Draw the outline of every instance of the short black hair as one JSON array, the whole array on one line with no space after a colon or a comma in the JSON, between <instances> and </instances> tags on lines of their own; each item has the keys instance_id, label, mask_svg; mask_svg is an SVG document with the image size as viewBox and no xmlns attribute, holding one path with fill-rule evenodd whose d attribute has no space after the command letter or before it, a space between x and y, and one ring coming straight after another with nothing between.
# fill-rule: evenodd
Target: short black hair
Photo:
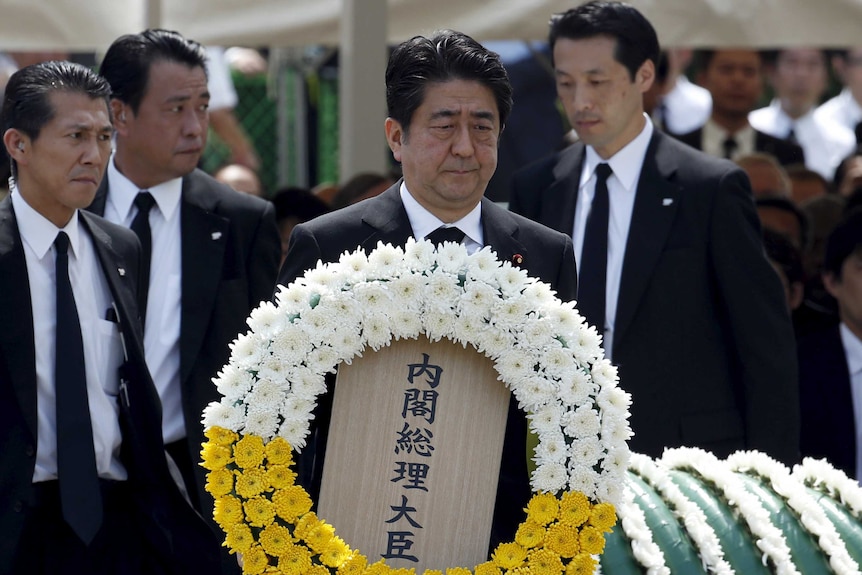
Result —
<instances>
[{"instance_id":1,"label":"short black hair","mask_svg":"<svg viewBox=\"0 0 862 575\"><path fill-rule=\"evenodd\" d=\"M800 231L801 249L806 249L809 234L807 217L803 211L787 198L779 196L765 196L756 198L755 203L757 208L771 208L784 211L794 215L798 222Z\"/></svg>"},{"instance_id":2,"label":"short black hair","mask_svg":"<svg viewBox=\"0 0 862 575\"><path fill-rule=\"evenodd\" d=\"M862 209L858 207L847 213L831 233L827 241L823 265L823 271L834 276L837 280L841 280L843 264L853 253L862 252Z\"/></svg>"},{"instance_id":3,"label":"short black hair","mask_svg":"<svg viewBox=\"0 0 862 575\"><path fill-rule=\"evenodd\" d=\"M423 103L426 86L454 80L476 81L488 88L493 93L498 109L501 131L512 109L512 89L508 75L498 55L484 47L466 34L450 30L434 32L430 37L416 36L396 47L389 59L385 75L388 116L400 123L406 137L414 113Z\"/></svg>"},{"instance_id":4,"label":"short black hair","mask_svg":"<svg viewBox=\"0 0 862 575\"><path fill-rule=\"evenodd\" d=\"M660 48L658 38L654 27L637 9L625 3L601 0L593 0L562 13L554 14L550 21L549 44L552 51L557 40L563 38L574 40L588 39L598 36L607 36L616 40L615 59L627 69L632 80L645 61L651 60L656 66L659 62Z\"/></svg>"},{"instance_id":5,"label":"short black hair","mask_svg":"<svg viewBox=\"0 0 862 575\"><path fill-rule=\"evenodd\" d=\"M805 279L800 250L787 238L783 234L767 228L762 229L763 242L767 258L780 267L789 283L804 283Z\"/></svg>"},{"instance_id":6,"label":"short black hair","mask_svg":"<svg viewBox=\"0 0 862 575\"><path fill-rule=\"evenodd\" d=\"M110 84L112 91L111 96L129 105L133 112L137 112L148 86L149 72L152 64L161 61L167 61L186 65L190 68L201 67L206 74L206 52L201 44L185 38L178 32L160 29L149 29L140 33L124 35L113 42L104 56L99 72Z\"/></svg>"},{"instance_id":7,"label":"short black hair","mask_svg":"<svg viewBox=\"0 0 862 575\"><path fill-rule=\"evenodd\" d=\"M862 145L857 144L851 153L844 157L836 168L832 180L832 186L830 190L837 192L840 188L847 174L851 161L857 157L862 156Z\"/></svg>"},{"instance_id":8,"label":"short black hair","mask_svg":"<svg viewBox=\"0 0 862 575\"><path fill-rule=\"evenodd\" d=\"M106 81L86 66L66 61L48 61L31 65L18 70L10 77L5 89L4 99L0 113L0 134L5 134L8 129L15 129L24 134L34 141L39 137L42 128L54 118L56 112L48 96L53 93L83 94L92 99L103 99L108 112L111 89ZM11 163L11 173L15 177L17 166L12 158Z\"/></svg>"},{"instance_id":9,"label":"short black hair","mask_svg":"<svg viewBox=\"0 0 862 575\"><path fill-rule=\"evenodd\" d=\"M716 53L724 51L735 50L735 48L731 48L723 49L719 48L717 49L699 49L695 51L694 60L698 70L705 71L711 63ZM755 53L758 55L761 65L765 64L764 54L761 50L743 48L739 48L739 50L750 51Z\"/></svg>"}]
</instances>

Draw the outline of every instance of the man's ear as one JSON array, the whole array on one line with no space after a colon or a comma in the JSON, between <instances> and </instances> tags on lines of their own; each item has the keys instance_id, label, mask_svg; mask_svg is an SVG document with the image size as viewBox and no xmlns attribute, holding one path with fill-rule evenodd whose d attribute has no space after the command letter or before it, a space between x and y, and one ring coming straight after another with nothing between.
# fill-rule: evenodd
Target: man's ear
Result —
<instances>
[{"instance_id":1,"label":"man's ear","mask_svg":"<svg viewBox=\"0 0 862 575\"><path fill-rule=\"evenodd\" d=\"M828 293L837 299L837 292L841 282L832 272L823 272L821 276L824 287Z\"/></svg>"},{"instance_id":2,"label":"man's ear","mask_svg":"<svg viewBox=\"0 0 862 575\"><path fill-rule=\"evenodd\" d=\"M114 128L120 135L126 135L127 129L127 114L132 113L127 110L128 106L118 99L112 98L110 102L110 109Z\"/></svg>"},{"instance_id":3,"label":"man's ear","mask_svg":"<svg viewBox=\"0 0 862 575\"><path fill-rule=\"evenodd\" d=\"M10 128L3 134L3 143L10 158L14 159L16 163L26 165L27 161L28 153L31 142L30 138L15 128Z\"/></svg>"},{"instance_id":4,"label":"man's ear","mask_svg":"<svg viewBox=\"0 0 862 575\"><path fill-rule=\"evenodd\" d=\"M400 163L401 161L401 151L405 138L405 133L401 124L396 120L388 116L384 125L387 142L393 154L394 159Z\"/></svg>"},{"instance_id":5,"label":"man's ear","mask_svg":"<svg viewBox=\"0 0 862 575\"><path fill-rule=\"evenodd\" d=\"M635 75L635 82L637 85L639 90L643 93L647 92L651 87L655 79L655 65L651 59L646 59L637 71Z\"/></svg>"}]
</instances>

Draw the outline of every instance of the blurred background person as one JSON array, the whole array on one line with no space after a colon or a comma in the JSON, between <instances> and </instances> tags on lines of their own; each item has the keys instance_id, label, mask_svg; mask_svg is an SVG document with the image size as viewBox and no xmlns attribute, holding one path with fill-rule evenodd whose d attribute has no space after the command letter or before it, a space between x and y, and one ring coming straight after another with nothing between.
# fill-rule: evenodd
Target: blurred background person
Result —
<instances>
[{"instance_id":1,"label":"blurred background person","mask_svg":"<svg viewBox=\"0 0 862 575\"><path fill-rule=\"evenodd\" d=\"M265 195L260 179L255 171L248 167L240 164L229 164L217 170L213 176L216 180L226 184L237 191L259 197L265 197Z\"/></svg>"},{"instance_id":2,"label":"blurred background person","mask_svg":"<svg viewBox=\"0 0 862 575\"><path fill-rule=\"evenodd\" d=\"M773 196L786 197L791 197L791 184L787 172L772 155L758 152L738 157L736 162L745 172L749 179L754 197L769 197Z\"/></svg>"},{"instance_id":3,"label":"blurred background person","mask_svg":"<svg viewBox=\"0 0 862 575\"><path fill-rule=\"evenodd\" d=\"M281 241L281 260L283 261L289 247L289 240L292 230L297 224L307 222L330 211L330 206L316 195L306 188L292 187L286 187L276 191L272 198L275 210L276 221Z\"/></svg>"},{"instance_id":4,"label":"blurred background person","mask_svg":"<svg viewBox=\"0 0 862 575\"><path fill-rule=\"evenodd\" d=\"M832 53L832 64L836 75L843 84L843 88L840 93L821 105L818 109L818 113L836 123L843 125L854 133L857 143L862 143L862 107L860 103L862 99L862 47L855 47L845 50L837 50Z\"/></svg>"}]
</instances>

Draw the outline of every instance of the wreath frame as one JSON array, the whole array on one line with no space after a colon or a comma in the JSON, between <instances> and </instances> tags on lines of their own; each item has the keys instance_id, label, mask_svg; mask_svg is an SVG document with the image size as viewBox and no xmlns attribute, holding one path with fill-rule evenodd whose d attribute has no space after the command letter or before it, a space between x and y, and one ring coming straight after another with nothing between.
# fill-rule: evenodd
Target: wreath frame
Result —
<instances>
[{"instance_id":1,"label":"wreath frame","mask_svg":"<svg viewBox=\"0 0 862 575\"><path fill-rule=\"evenodd\" d=\"M201 465L208 469L207 489L215 499L213 517L225 532L225 546L243 556L243 573L371 575L414 572L390 567L382 560L373 563L337 536L333 527L312 513L313 500L295 481L292 452L303 449L318 395L326 391L325 376L370 348L376 352L396 339L414 339L423 334L432 342L444 338L475 349L492 360L499 379L512 392L538 440L533 459L537 466L529 478L533 494L514 541L499 545L489 561L471 568L447 568L447 575L498 575L528 572L546 575L592 573L604 546L604 536L615 523L630 454L628 450L630 396L619 387L616 370L603 356L600 334L584 321L571 302L560 302L549 285L527 275L525 271L499 259L488 246L470 255L461 244L445 243L437 249L429 241L410 239L403 248L381 243L367 255L360 249L344 253L338 262L321 263L289 286L280 286L275 303L263 302L248 318L249 331L233 340L230 361L213 380L223 398L204 409L203 420L207 441L203 444Z\"/></svg>"}]
</instances>

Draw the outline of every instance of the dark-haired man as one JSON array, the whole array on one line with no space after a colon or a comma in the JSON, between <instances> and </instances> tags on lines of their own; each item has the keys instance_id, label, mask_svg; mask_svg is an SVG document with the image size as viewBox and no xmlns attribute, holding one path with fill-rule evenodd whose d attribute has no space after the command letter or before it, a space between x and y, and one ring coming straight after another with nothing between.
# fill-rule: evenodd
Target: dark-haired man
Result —
<instances>
[{"instance_id":1,"label":"dark-haired man","mask_svg":"<svg viewBox=\"0 0 862 575\"><path fill-rule=\"evenodd\" d=\"M738 449L760 449L785 462L795 461L798 454L798 404L793 333L779 280L765 258L748 178L734 163L710 157L656 131L642 109L642 94L651 87L659 46L654 28L637 10L623 3L593 1L552 17L550 36L560 100L582 141L517 173L510 209L573 236L579 271L578 309L605 335L605 353L619 368L621 385L633 395L631 449L657 457L669 446L698 446L723 456Z\"/></svg>"},{"instance_id":2,"label":"dark-haired man","mask_svg":"<svg viewBox=\"0 0 862 575\"><path fill-rule=\"evenodd\" d=\"M862 480L862 210L856 209L848 214L831 234L827 242L823 273L823 282L826 289L838 302L840 325L807 336L799 341L800 392L802 403L802 455L826 459L852 477Z\"/></svg>"},{"instance_id":3,"label":"dark-haired man","mask_svg":"<svg viewBox=\"0 0 862 575\"><path fill-rule=\"evenodd\" d=\"M83 210L93 199L109 158L111 134L108 84L85 67L65 62L48 62L23 68L12 76L6 88L2 112L3 144L11 159L13 177L12 194L0 204L0 380L0 561L0 574L35 574L78 573L122 575L210 572L217 566L218 543L205 523L185 501L168 470L160 428L160 405L144 360L141 327L135 302L142 254L136 235Z\"/></svg>"},{"instance_id":4,"label":"dark-haired man","mask_svg":"<svg viewBox=\"0 0 862 575\"><path fill-rule=\"evenodd\" d=\"M780 139L752 128L748 121L748 115L754 108L761 96L763 87L762 57L759 51L736 49L718 50L702 50L697 53L701 71L698 76L699 83L709 91L712 99L712 108L710 117L704 125L688 133L675 135L680 140L713 156L735 160L740 157L755 152L772 154L781 165L804 164L802 148L797 144Z\"/></svg>"},{"instance_id":5,"label":"dark-haired man","mask_svg":"<svg viewBox=\"0 0 862 575\"><path fill-rule=\"evenodd\" d=\"M525 268L529 274L551 284L563 301L574 298L576 281L571 239L503 209L483 197L488 181L496 168L498 139L512 106L512 89L499 57L462 33L444 30L428 38L417 36L394 49L385 72L388 116L385 123L385 136L396 160L402 164L404 178L379 195L294 227L289 249L278 279L285 286L321 261L336 261L345 250L373 250L379 242L403 246L410 237L425 238L442 227L459 229L468 253L490 245L502 260L515 262ZM526 461L526 420L514 401L510 403L490 547L513 537L530 493ZM323 405L299 464L300 480L315 493L319 487L329 415Z\"/></svg>"},{"instance_id":6,"label":"dark-haired man","mask_svg":"<svg viewBox=\"0 0 862 575\"><path fill-rule=\"evenodd\" d=\"M145 282L141 304L147 362L163 404L163 430L166 447L181 471L192 503L207 517L212 518L212 499L205 491L205 471L197 463L204 434L199 420L204 407L219 396L211 380L229 358L229 343L246 328L245 321L252 309L271 296L280 257L280 243L271 203L235 191L195 168L205 144L208 122L207 109L209 97L203 47L171 31L149 30L117 39L106 52L99 71L112 87L111 107L116 135L115 151L91 209L112 221L131 228L142 238L149 280Z\"/></svg>"}]
</instances>

